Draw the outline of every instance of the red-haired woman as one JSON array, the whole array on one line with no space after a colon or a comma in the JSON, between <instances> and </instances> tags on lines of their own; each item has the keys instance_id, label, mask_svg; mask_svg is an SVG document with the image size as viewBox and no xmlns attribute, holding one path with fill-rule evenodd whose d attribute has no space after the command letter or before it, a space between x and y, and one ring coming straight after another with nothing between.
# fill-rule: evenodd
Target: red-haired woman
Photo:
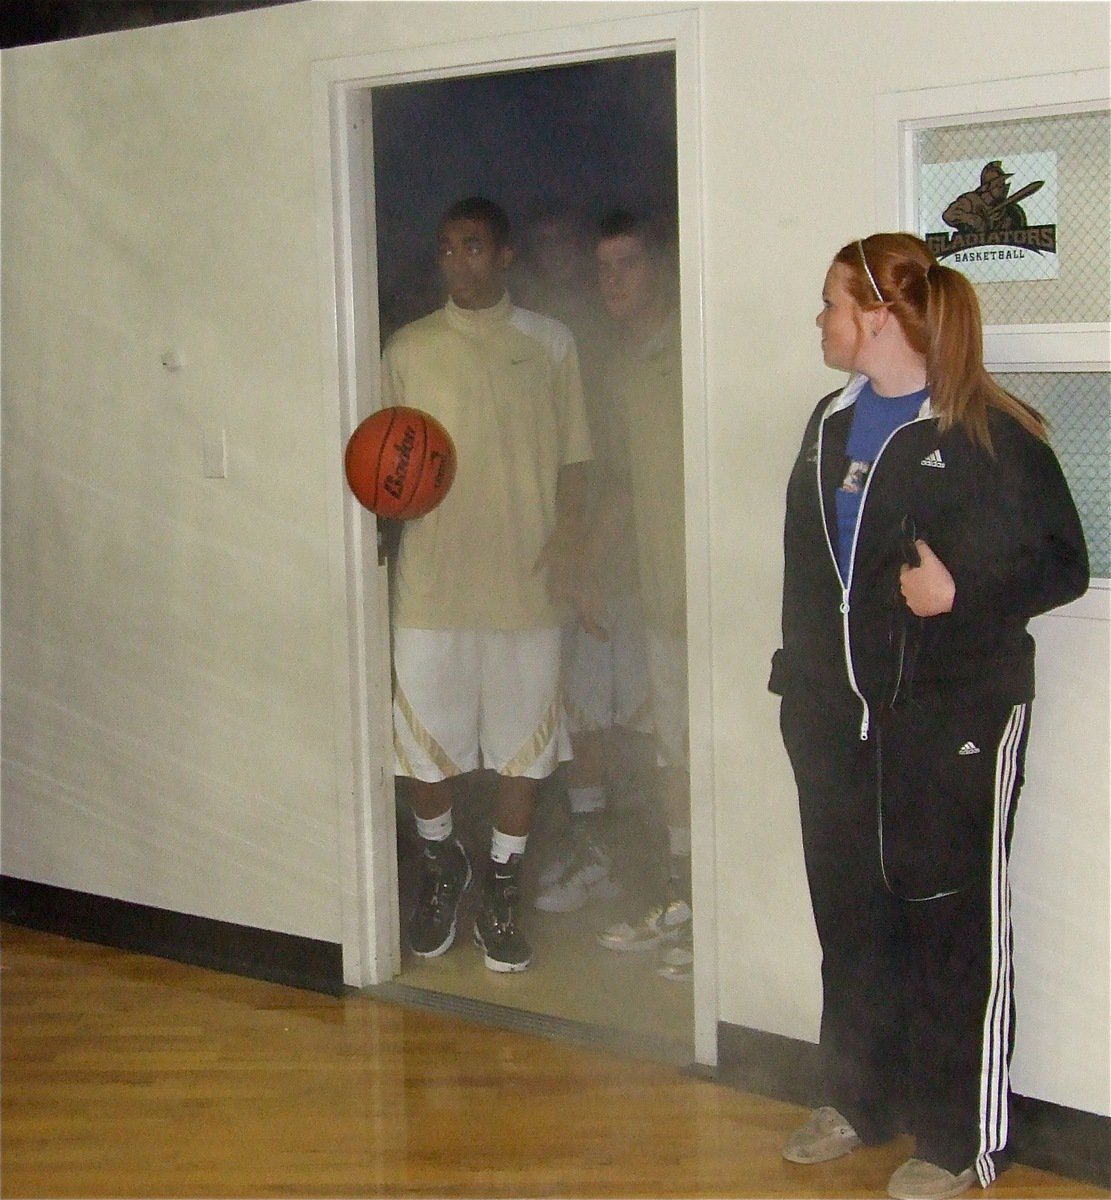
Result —
<instances>
[{"instance_id":1,"label":"red-haired woman","mask_svg":"<svg viewBox=\"0 0 1111 1200\"><path fill-rule=\"evenodd\" d=\"M846 387L820 401L808 424L787 491L782 646L773 659L771 690L782 695L781 729L797 782L807 873L823 958L823 1105L788 1141L783 1156L798 1163L824 1162L904 1131L916 1136L916 1156L896 1171L887 1188L899 1200L939 1200L991 1182L1005 1163L1009 1118L1008 1066L1014 1037L1007 864L1034 687L1034 646L1027 620L1082 595L1088 584L1087 553L1078 515L1038 413L997 385L983 366L981 318L975 292L963 274L939 264L919 238L894 232L845 245L827 272L818 322L826 365L852 373Z\"/></svg>"}]
</instances>

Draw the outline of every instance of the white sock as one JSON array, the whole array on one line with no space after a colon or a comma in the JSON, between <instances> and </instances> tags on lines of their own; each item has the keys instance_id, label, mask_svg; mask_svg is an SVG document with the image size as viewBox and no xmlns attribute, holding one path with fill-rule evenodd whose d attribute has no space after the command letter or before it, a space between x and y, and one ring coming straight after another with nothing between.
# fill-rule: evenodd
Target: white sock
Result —
<instances>
[{"instance_id":1,"label":"white sock","mask_svg":"<svg viewBox=\"0 0 1111 1200\"><path fill-rule=\"evenodd\" d=\"M669 853L674 856L691 857L691 832L689 827L668 825L668 837Z\"/></svg>"},{"instance_id":2,"label":"white sock","mask_svg":"<svg viewBox=\"0 0 1111 1200\"><path fill-rule=\"evenodd\" d=\"M428 841L439 842L446 841L451 837L453 830L452 810L450 806L447 811L439 816L427 819L414 815L417 831L421 838Z\"/></svg>"},{"instance_id":3,"label":"white sock","mask_svg":"<svg viewBox=\"0 0 1111 1200\"><path fill-rule=\"evenodd\" d=\"M568 797L571 814L576 815L596 812L603 810L606 806L606 795L605 788L600 786L568 788Z\"/></svg>"},{"instance_id":4,"label":"white sock","mask_svg":"<svg viewBox=\"0 0 1111 1200\"><path fill-rule=\"evenodd\" d=\"M492 832L491 851L491 856L494 862L503 865L509 862L511 855L523 855L529 835L516 836L508 835L494 827Z\"/></svg>"}]
</instances>

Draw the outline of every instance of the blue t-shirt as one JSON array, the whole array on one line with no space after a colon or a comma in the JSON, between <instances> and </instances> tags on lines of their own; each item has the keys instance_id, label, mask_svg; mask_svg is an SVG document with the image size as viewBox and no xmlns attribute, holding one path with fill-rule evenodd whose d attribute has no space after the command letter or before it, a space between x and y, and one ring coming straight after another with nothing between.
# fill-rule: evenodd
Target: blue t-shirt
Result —
<instances>
[{"instance_id":1,"label":"blue t-shirt","mask_svg":"<svg viewBox=\"0 0 1111 1200\"><path fill-rule=\"evenodd\" d=\"M870 380L866 382L856 399L846 450L848 462L845 478L836 492L837 548L839 570L843 581L848 579L850 557L864 489L873 464L883 446L895 429L915 418L929 393L928 388L904 396L884 397L875 393Z\"/></svg>"}]
</instances>

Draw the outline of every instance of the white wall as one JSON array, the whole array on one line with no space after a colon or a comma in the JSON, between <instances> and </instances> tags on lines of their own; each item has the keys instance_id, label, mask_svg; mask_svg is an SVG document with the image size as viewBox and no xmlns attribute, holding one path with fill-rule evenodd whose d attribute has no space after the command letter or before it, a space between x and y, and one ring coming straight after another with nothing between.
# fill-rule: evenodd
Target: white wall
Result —
<instances>
[{"instance_id":1,"label":"white wall","mask_svg":"<svg viewBox=\"0 0 1111 1200\"><path fill-rule=\"evenodd\" d=\"M1111 940L1108 936L1111 889L1108 852L1111 845L1111 744L1108 715L1111 710L1111 596L1093 590L1084 599L1030 623L1038 647L1039 667L1025 789L1019 803L1012 854L1014 952L1018 1033L1012 1081L1017 1091L1088 1111L1110 1114Z\"/></svg>"},{"instance_id":2,"label":"white wall","mask_svg":"<svg viewBox=\"0 0 1111 1200\"><path fill-rule=\"evenodd\" d=\"M231 22L227 39L206 22L5 52L3 109L4 515L4 871L13 875L268 928L338 940L337 857L331 742L335 734L330 679L320 412L312 185L302 50L276 55L264 22ZM231 466L226 481L202 477L202 438L225 429ZM172 374L159 361L166 348L179 349L185 366Z\"/></svg>"},{"instance_id":3,"label":"white wall","mask_svg":"<svg viewBox=\"0 0 1111 1200\"><path fill-rule=\"evenodd\" d=\"M339 816L349 782L335 768L349 736L333 679L336 586L324 470L336 433L323 400L310 73L312 60L664 12L652 5L309 3L3 53L3 871L12 875L327 940L341 940ZM817 953L802 870L794 796L765 679L778 632L783 487L807 411L836 378L822 368L812 323L825 264L837 245L874 227L872 102L876 93L1107 65L1107 7L1101 4L707 4L698 6L702 31L703 203L717 853L720 1019L803 1038L817 1035ZM1067 958L1042 957L1057 989L1092 995L1092 1004L1026 1045L1020 1025L1017 1065L1033 1094L1106 1113L1107 1027L1092 1046L1092 1017L1106 993L1090 985L1087 946L1107 954L1105 924L1081 932ZM1107 896L1107 845L1078 859L1070 884L1078 896ZM201 444L226 430L228 479L204 478ZM1094 727L1107 729L1106 675L1096 701ZM171 347L184 357L181 371L167 373L159 359ZM1086 789L1081 768L1062 805ZM1106 771L1095 804L1106 814Z\"/></svg>"}]
</instances>

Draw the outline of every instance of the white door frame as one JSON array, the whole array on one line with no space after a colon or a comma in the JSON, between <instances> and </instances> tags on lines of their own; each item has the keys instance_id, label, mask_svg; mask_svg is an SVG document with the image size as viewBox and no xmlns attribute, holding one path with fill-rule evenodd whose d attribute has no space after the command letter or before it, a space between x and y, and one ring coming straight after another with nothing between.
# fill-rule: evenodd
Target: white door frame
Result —
<instances>
[{"instance_id":1,"label":"white door frame","mask_svg":"<svg viewBox=\"0 0 1111 1200\"><path fill-rule=\"evenodd\" d=\"M366 154L369 89L377 85L502 72L663 51L676 55L679 228L683 370L692 838L696 955L694 984L695 1058L702 1064L716 1064L718 1014L715 821L710 621L707 415L704 380L700 69L698 13L691 10L405 49L316 62L312 70L321 300L325 425L338 431L328 450L335 696L338 730L336 760L344 979L356 987L385 981L399 972L400 955L388 668L385 571L367 572L376 559L374 523L342 485L342 451L358 420L378 407L377 323L370 319L377 303L373 214L366 203L372 181Z\"/></svg>"}]
</instances>

